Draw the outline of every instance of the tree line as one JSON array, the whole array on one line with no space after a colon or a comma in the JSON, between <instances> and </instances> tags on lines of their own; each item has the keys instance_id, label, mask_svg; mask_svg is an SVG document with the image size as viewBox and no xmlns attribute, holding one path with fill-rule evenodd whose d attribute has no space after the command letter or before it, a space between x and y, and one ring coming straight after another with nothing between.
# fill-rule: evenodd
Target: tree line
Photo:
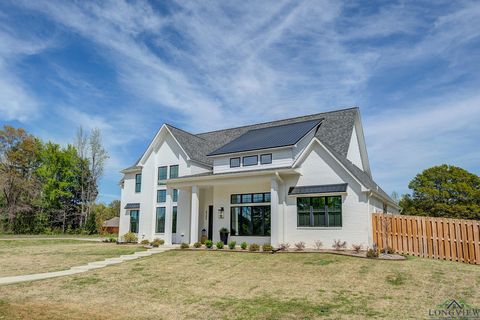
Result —
<instances>
[{"instance_id":1,"label":"tree line","mask_svg":"<svg viewBox=\"0 0 480 320\"><path fill-rule=\"evenodd\" d=\"M5 232L21 233L80 232L94 233L98 231L99 219L112 217L119 214L119 201L113 202L108 206L95 204L98 194L98 184L103 172L108 155L101 141L101 134L99 129L93 129L88 135L82 128L78 129L75 142L66 146L62 146L51 141L45 142L22 129L6 125L0 131L0 231Z\"/></svg>"}]
</instances>

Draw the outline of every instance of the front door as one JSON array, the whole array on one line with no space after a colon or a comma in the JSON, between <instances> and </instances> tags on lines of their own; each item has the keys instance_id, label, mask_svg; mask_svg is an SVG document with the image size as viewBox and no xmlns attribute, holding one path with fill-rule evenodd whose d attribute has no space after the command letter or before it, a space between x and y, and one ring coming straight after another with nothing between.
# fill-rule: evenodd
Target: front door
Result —
<instances>
[{"instance_id":1,"label":"front door","mask_svg":"<svg viewBox=\"0 0 480 320\"><path fill-rule=\"evenodd\" d=\"M209 206L208 217L208 238L209 240L213 240L213 206Z\"/></svg>"}]
</instances>

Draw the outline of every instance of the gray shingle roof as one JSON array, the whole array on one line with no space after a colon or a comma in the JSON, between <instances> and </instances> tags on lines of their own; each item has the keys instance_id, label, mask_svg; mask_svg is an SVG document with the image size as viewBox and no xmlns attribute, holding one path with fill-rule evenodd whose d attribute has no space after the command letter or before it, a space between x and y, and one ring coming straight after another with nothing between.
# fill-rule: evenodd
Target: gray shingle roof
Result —
<instances>
[{"instance_id":1,"label":"gray shingle roof","mask_svg":"<svg viewBox=\"0 0 480 320\"><path fill-rule=\"evenodd\" d=\"M286 124L271 127L255 129L248 131L239 137L210 153L208 156L239 152L281 147L294 145L309 132L320 124L321 120L310 120L306 121Z\"/></svg>"}]
</instances>

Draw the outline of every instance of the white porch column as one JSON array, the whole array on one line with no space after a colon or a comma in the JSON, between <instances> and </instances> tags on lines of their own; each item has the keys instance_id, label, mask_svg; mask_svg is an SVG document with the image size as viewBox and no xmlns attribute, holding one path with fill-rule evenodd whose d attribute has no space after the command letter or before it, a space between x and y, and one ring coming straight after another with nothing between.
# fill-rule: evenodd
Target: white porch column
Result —
<instances>
[{"instance_id":1,"label":"white porch column","mask_svg":"<svg viewBox=\"0 0 480 320\"><path fill-rule=\"evenodd\" d=\"M280 216L281 211L279 205L279 186L276 177L272 177L271 180L271 191L270 189L271 195L271 243L274 247L278 247L278 245L282 242L283 234L281 223L283 221L283 217Z\"/></svg>"},{"instance_id":2,"label":"white porch column","mask_svg":"<svg viewBox=\"0 0 480 320\"><path fill-rule=\"evenodd\" d=\"M191 201L191 222L190 239L190 243L192 244L196 242L198 242L199 214L199 190L198 186L192 186Z\"/></svg>"},{"instance_id":3,"label":"white porch column","mask_svg":"<svg viewBox=\"0 0 480 320\"><path fill-rule=\"evenodd\" d=\"M172 227L173 219L172 194L172 190L171 188L167 188L166 195L166 204L165 225L165 234L164 232L165 240L164 238L166 246L167 245L171 245L172 243Z\"/></svg>"}]
</instances>

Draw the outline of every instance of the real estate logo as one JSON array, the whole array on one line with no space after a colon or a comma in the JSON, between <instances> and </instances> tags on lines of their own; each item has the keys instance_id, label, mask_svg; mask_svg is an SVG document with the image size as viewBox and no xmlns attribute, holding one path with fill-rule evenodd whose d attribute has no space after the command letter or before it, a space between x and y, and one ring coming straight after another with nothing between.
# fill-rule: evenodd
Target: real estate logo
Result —
<instances>
[{"instance_id":1,"label":"real estate logo","mask_svg":"<svg viewBox=\"0 0 480 320\"><path fill-rule=\"evenodd\" d=\"M472 307L463 301L454 299L450 299L438 305L433 309L429 309L429 315L430 319L466 319L480 319L480 309Z\"/></svg>"}]
</instances>

